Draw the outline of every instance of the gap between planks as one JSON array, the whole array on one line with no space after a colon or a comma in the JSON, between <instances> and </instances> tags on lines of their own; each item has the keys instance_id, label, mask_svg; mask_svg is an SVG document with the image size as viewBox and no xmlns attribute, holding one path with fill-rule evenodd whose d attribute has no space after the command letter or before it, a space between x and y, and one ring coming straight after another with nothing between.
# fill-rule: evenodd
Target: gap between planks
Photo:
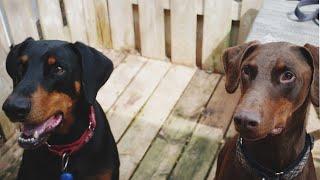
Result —
<instances>
[{"instance_id":1,"label":"gap between planks","mask_svg":"<svg viewBox=\"0 0 320 180\"><path fill-rule=\"evenodd\" d=\"M181 152L183 147L191 135L194 128L204 108L212 94L220 77L220 75L208 74L203 71L198 70L191 80L188 86L172 111L172 112L164 124L141 162L139 166L134 174L132 179L158 179L167 178L168 175L173 167ZM169 158L162 158L167 157Z\"/></svg>"},{"instance_id":2,"label":"gap between planks","mask_svg":"<svg viewBox=\"0 0 320 180\"><path fill-rule=\"evenodd\" d=\"M132 124L122 138L118 144L118 148L120 156L120 159L122 166L120 166L120 179L129 179L134 171L136 167L149 147L154 138L157 134L160 128L185 89L192 77L196 70L189 68L177 65L173 65L170 69L139 114L134 120Z\"/></svg>"},{"instance_id":3,"label":"gap between planks","mask_svg":"<svg viewBox=\"0 0 320 180\"><path fill-rule=\"evenodd\" d=\"M225 78L223 78L218 85L218 87L214 93L205 111L203 116L197 125L189 142L185 148L185 150L180 158L177 163L169 177L170 179L183 178L200 179L204 179L209 171L213 161L216 155L216 152L223 137L225 131L226 131L232 116L234 110L237 104L240 94L238 90L233 94L227 94L224 87L225 83ZM228 103L227 106L224 104Z\"/></svg>"}]
</instances>

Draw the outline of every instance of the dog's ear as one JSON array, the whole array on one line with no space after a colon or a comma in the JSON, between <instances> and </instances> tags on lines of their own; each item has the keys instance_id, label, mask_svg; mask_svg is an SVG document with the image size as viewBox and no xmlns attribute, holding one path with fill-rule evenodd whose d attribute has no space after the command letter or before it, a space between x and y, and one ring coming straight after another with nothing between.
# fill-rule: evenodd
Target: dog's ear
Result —
<instances>
[{"instance_id":1,"label":"dog's ear","mask_svg":"<svg viewBox=\"0 0 320 180\"><path fill-rule=\"evenodd\" d=\"M113 70L113 64L111 60L95 49L84 44L80 42L77 42L73 44L74 48L81 61L82 73L82 86L84 94L86 99L89 104L93 104L95 102L96 96L98 91L108 79L111 74Z\"/></svg>"},{"instance_id":2,"label":"dog's ear","mask_svg":"<svg viewBox=\"0 0 320 180\"><path fill-rule=\"evenodd\" d=\"M10 68L15 68L14 65L16 63L15 59L16 61L21 55L21 53L26 47L29 43L34 41L35 40L31 37L29 37L24 40L24 41L19 44L15 45L12 44L10 47L10 50L6 59L6 67L7 71L12 78L13 76L14 75L10 73L15 72Z\"/></svg>"},{"instance_id":3,"label":"dog's ear","mask_svg":"<svg viewBox=\"0 0 320 180\"><path fill-rule=\"evenodd\" d=\"M226 76L226 82L225 87L227 92L230 93L234 93L237 88L239 84L240 74L240 70L242 61L251 54L256 47L260 44L258 41L253 41L246 43L236 46L228 48L225 50L222 56L222 59Z\"/></svg>"},{"instance_id":4,"label":"dog's ear","mask_svg":"<svg viewBox=\"0 0 320 180\"><path fill-rule=\"evenodd\" d=\"M319 107L319 47L309 44L305 44L304 47L309 53L310 55L310 59L313 61L309 63L313 66L313 76L310 89L311 102L316 106Z\"/></svg>"}]
</instances>

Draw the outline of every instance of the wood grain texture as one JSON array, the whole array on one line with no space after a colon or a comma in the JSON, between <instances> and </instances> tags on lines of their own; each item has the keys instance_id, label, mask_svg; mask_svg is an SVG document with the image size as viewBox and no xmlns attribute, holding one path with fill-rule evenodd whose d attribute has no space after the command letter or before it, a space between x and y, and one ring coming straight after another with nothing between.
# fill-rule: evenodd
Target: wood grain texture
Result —
<instances>
[{"instance_id":1,"label":"wood grain texture","mask_svg":"<svg viewBox=\"0 0 320 180\"><path fill-rule=\"evenodd\" d=\"M241 11L240 24L239 31L238 42L239 44L245 42L249 33L251 30L252 25L254 22L255 17L256 19L257 14L263 3L263 0L243 0L242 3ZM282 12L284 13L283 16L287 16L286 15L287 12ZM278 1L276 0L273 2ZM265 0L268 1L270 0ZM284 0L279 0L282 1Z\"/></svg>"},{"instance_id":2,"label":"wood grain texture","mask_svg":"<svg viewBox=\"0 0 320 180\"><path fill-rule=\"evenodd\" d=\"M98 38L100 45L104 48L112 48L111 29L110 30L109 14L108 5L106 0L94 0L96 15L96 20L98 31Z\"/></svg>"},{"instance_id":3,"label":"wood grain texture","mask_svg":"<svg viewBox=\"0 0 320 180\"><path fill-rule=\"evenodd\" d=\"M107 112L110 108L116 101L120 95L134 78L135 76L146 62L146 60L142 58L138 58L135 56L131 56L129 55L113 72L107 82L99 91L97 97L98 102L99 102L105 112Z\"/></svg>"},{"instance_id":4,"label":"wood grain texture","mask_svg":"<svg viewBox=\"0 0 320 180\"><path fill-rule=\"evenodd\" d=\"M4 52L9 52L9 48L11 44L10 40L9 39L8 28L7 30L8 26L7 28L5 24L4 14L3 13L5 12L0 12L0 44L2 49L3 47Z\"/></svg>"},{"instance_id":5,"label":"wood grain texture","mask_svg":"<svg viewBox=\"0 0 320 180\"><path fill-rule=\"evenodd\" d=\"M3 104L5 100L11 92L12 90L12 81L10 77L8 75L5 67L5 63L7 55L6 48L5 49L1 43L0 46L0 90L1 88L0 95L0 105L2 105ZM14 133L15 129L15 127L13 123L8 120L10 119L8 119L3 111L0 111L0 125L5 137L8 138Z\"/></svg>"},{"instance_id":6,"label":"wood grain texture","mask_svg":"<svg viewBox=\"0 0 320 180\"><path fill-rule=\"evenodd\" d=\"M185 144L192 133L202 112L212 93L220 77L219 75L211 75L198 70L193 77L185 91L179 100L154 141L135 172L132 179L166 179L170 173L182 151Z\"/></svg>"},{"instance_id":7,"label":"wood grain texture","mask_svg":"<svg viewBox=\"0 0 320 180\"><path fill-rule=\"evenodd\" d=\"M170 3L171 13L170 11L171 17L171 58L173 63L181 64L191 66L196 66L196 41L197 29L196 31L197 24L196 1L192 0L171 0Z\"/></svg>"},{"instance_id":8,"label":"wood grain texture","mask_svg":"<svg viewBox=\"0 0 320 180\"><path fill-rule=\"evenodd\" d=\"M22 1L18 0L4 0L2 1L8 22L10 31L13 41L13 43L17 44L21 42L27 38L28 37L32 37L35 39L39 39L39 38L36 26L36 22L34 17L32 13L31 0L26 0Z\"/></svg>"},{"instance_id":9,"label":"wood grain texture","mask_svg":"<svg viewBox=\"0 0 320 180\"><path fill-rule=\"evenodd\" d=\"M134 32L133 17L132 6L130 2L130 0L108 0L109 14L110 23L112 39L113 48L115 49L124 50L130 50L135 48L135 39Z\"/></svg>"},{"instance_id":10,"label":"wood grain texture","mask_svg":"<svg viewBox=\"0 0 320 180\"><path fill-rule=\"evenodd\" d=\"M51 39L68 40L63 31L64 26L63 26L61 10L59 2L59 0L37 0L37 3L39 11L39 16L41 28L43 34L43 38L46 39Z\"/></svg>"},{"instance_id":11,"label":"wood grain texture","mask_svg":"<svg viewBox=\"0 0 320 180\"><path fill-rule=\"evenodd\" d=\"M186 87L187 86L195 71L196 70L181 66L173 66L168 72L148 101L134 121L126 133L120 141L118 145L119 152L120 156L120 160L122 165L120 168L120 179L129 179L136 167L139 162L142 158L145 153L164 122Z\"/></svg>"},{"instance_id":12,"label":"wood grain texture","mask_svg":"<svg viewBox=\"0 0 320 180\"><path fill-rule=\"evenodd\" d=\"M169 68L170 64L164 62L158 61L148 61L141 70L135 77L134 79L107 113L107 117L108 117L111 129L117 142L119 140L131 122L142 107L146 102L151 95L154 90Z\"/></svg>"},{"instance_id":13,"label":"wood grain texture","mask_svg":"<svg viewBox=\"0 0 320 180\"><path fill-rule=\"evenodd\" d=\"M233 94L228 94L225 90L225 80L224 78L219 82L218 86L209 102L207 107L202 117L196 127L193 134L182 155L174 169L170 178L173 179L179 178L198 179L203 179L205 178L216 155L219 145L228 126L232 117L233 112L238 102L240 95L239 91Z\"/></svg>"},{"instance_id":14,"label":"wood grain texture","mask_svg":"<svg viewBox=\"0 0 320 180\"><path fill-rule=\"evenodd\" d=\"M165 50L165 38L164 17L164 13L163 9L161 5L161 1L139 0L139 22L140 26L141 48L141 52L142 56L150 57L157 59L166 59Z\"/></svg>"},{"instance_id":15,"label":"wood grain texture","mask_svg":"<svg viewBox=\"0 0 320 180\"><path fill-rule=\"evenodd\" d=\"M204 0L204 19L203 32L202 55L202 69L214 69L215 72L223 72L223 67L220 58L224 49L228 47L229 41L229 34L231 29L231 25L232 19L231 20L232 10L232 0Z\"/></svg>"},{"instance_id":16,"label":"wood grain texture","mask_svg":"<svg viewBox=\"0 0 320 180\"><path fill-rule=\"evenodd\" d=\"M89 45L90 45L93 47L101 47L101 45L99 41L99 32L96 15L95 1L93 0L82 0L83 5L83 9L85 25ZM79 3L81 3L80 1Z\"/></svg>"},{"instance_id":17,"label":"wood grain texture","mask_svg":"<svg viewBox=\"0 0 320 180\"><path fill-rule=\"evenodd\" d=\"M84 9L82 1L80 2L77 0L64 0L65 10L69 28L70 28L71 41L73 42L78 41L88 44L88 40L86 28L86 24L85 20Z\"/></svg>"}]
</instances>

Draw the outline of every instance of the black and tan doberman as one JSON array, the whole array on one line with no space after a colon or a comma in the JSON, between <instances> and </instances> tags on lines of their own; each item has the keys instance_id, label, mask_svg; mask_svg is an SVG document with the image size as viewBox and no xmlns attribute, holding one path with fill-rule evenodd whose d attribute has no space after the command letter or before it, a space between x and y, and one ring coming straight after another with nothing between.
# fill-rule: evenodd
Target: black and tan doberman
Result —
<instances>
[{"instance_id":1,"label":"black and tan doberman","mask_svg":"<svg viewBox=\"0 0 320 180\"><path fill-rule=\"evenodd\" d=\"M223 61L226 74L226 92L233 93L240 83L241 97L233 117L235 127L239 134L225 144L219 154L215 180L225 180L236 179L240 180L263 179L285 179L316 180L316 176L311 151L313 143L312 138L306 132L306 116L310 100L314 105L319 106L319 48L307 43L304 47L284 42L275 42L262 44L257 41L253 41L241 45L229 48L223 54Z\"/></svg>"},{"instance_id":2,"label":"black and tan doberman","mask_svg":"<svg viewBox=\"0 0 320 180\"><path fill-rule=\"evenodd\" d=\"M96 100L97 93L101 86L106 82L113 70L113 64L109 59L95 49L79 42L71 43L55 40L44 40L36 41L29 37L23 42L12 47L8 55L6 62L7 71L13 81L13 90L3 105L3 110L12 122L21 122L21 134L17 142L25 149L18 175L18 179L28 180L45 179L59 179L61 175L68 176L72 175L74 179L118 179L119 173L119 160L117 147L104 112Z\"/></svg>"}]
</instances>

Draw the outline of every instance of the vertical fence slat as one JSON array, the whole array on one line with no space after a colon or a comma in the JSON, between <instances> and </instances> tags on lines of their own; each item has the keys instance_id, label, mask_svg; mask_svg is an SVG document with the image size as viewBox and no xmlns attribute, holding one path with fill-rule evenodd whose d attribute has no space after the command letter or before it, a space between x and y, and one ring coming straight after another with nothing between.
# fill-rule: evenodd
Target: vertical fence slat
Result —
<instances>
[{"instance_id":1,"label":"vertical fence slat","mask_svg":"<svg viewBox=\"0 0 320 180\"><path fill-rule=\"evenodd\" d=\"M171 54L172 62L175 63L182 64L190 66L196 66L196 31L197 23L196 4L196 0L171 0L171 45L171 49L172 56Z\"/></svg>"},{"instance_id":2,"label":"vertical fence slat","mask_svg":"<svg viewBox=\"0 0 320 180\"><path fill-rule=\"evenodd\" d=\"M37 0L39 11L39 17L42 31L44 39L50 39L69 40L65 37L63 29L64 28L62 20L61 8L60 7L59 0Z\"/></svg>"},{"instance_id":3,"label":"vertical fence slat","mask_svg":"<svg viewBox=\"0 0 320 180\"><path fill-rule=\"evenodd\" d=\"M17 44L24 40L28 37L30 36L34 38L35 39L39 39L38 31L37 31L35 19L32 14L32 10L31 1L29 0L3 0L3 4L6 15L10 28L11 36L12 34L13 43Z\"/></svg>"},{"instance_id":4,"label":"vertical fence slat","mask_svg":"<svg viewBox=\"0 0 320 180\"><path fill-rule=\"evenodd\" d=\"M166 57L165 52L165 39L164 16L164 11L160 4L161 2L157 0L139 0L139 19L140 27L141 47L141 51L142 55L147 57L159 59L163 59Z\"/></svg>"},{"instance_id":5,"label":"vertical fence slat","mask_svg":"<svg viewBox=\"0 0 320 180\"><path fill-rule=\"evenodd\" d=\"M111 48L112 46L111 32L110 28L109 17L108 5L106 0L94 0L95 4L96 15L98 30L99 31L98 36L100 44L105 48Z\"/></svg>"},{"instance_id":6,"label":"vertical fence slat","mask_svg":"<svg viewBox=\"0 0 320 180\"><path fill-rule=\"evenodd\" d=\"M86 28L86 23L84 19L85 17L84 15L83 4L80 0L80 2L77 0L64 0L65 9L66 13L67 21L68 21L68 25L70 29L71 40L74 42L76 41L80 41L84 43L88 43Z\"/></svg>"},{"instance_id":7,"label":"vertical fence slat","mask_svg":"<svg viewBox=\"0 0 320 180\"><path fill-rule=\"evenodd\" d=\"M10 44L8 37L7 30L5 26L4 16L4 12L0 12L0 45L2 45L1 47L6 51L4 52L9 52L9 48Z\"/></svg>"},{"instance_id":8,"label":"vertical fence slat","mask_svg":"<svg viewBox=\"0 0 320 180\"><path fill-rule=\"evenodd\" d=\"M83 0L84 16L85 24L87 32L88 41L91 46L98 48L100 47L100 45L98 41L98 33L96 17L95 5L93 0ZM80 1L79 3L81 3Z\"/></svg>"},{"instance_id":9,"label":"vertical fence slat","mask_svg":"<svg viewBox=\"0 0 320 180\"><path fill-rule=\"evenodd\" d=\"M112 37L113 48L118 49L134 49L135 47L134 25L133 18L133 14L132 5L130 1L131 0L108 0L110 24Z\"/></svg>"},{"instance_id":10,"label":"vertical fence slat","mask_svg":"<svg viewBox=\"0 0 320 180\"><path fill-rule=\"evenodd\" d=\"M6 74L5 63L6 57L9 50L9 45L10 45L7 39L7 35L6 33L4 19L1 13L0 18L0 90L1 88L0 95L0 104L2 105L6 98L10 92L12 87L11 86L12 82L9 77L7 73ZM5 138L9 138L13 133L15 129L15 127L13 123L11 123L5 115L3 111L0 111L0 126L3 131Z\"/></svg>"},{"instance_id":11,"label":"vertical fence slat","mask_svg":"<svg viewBox=\"0 0 320 180\"><path fill-rule=\"evenodd\" d=\"M222 72L223 70L222 64L220 61L220 57L222 52L224 48L228 46L229 40L229 32L230 34L232 19L231 21L232 7L232 0L204 0L204 18L203 33L202 56L202 67L205 69L213 69L217 72Z\"/></svg>"}]
</instances>

